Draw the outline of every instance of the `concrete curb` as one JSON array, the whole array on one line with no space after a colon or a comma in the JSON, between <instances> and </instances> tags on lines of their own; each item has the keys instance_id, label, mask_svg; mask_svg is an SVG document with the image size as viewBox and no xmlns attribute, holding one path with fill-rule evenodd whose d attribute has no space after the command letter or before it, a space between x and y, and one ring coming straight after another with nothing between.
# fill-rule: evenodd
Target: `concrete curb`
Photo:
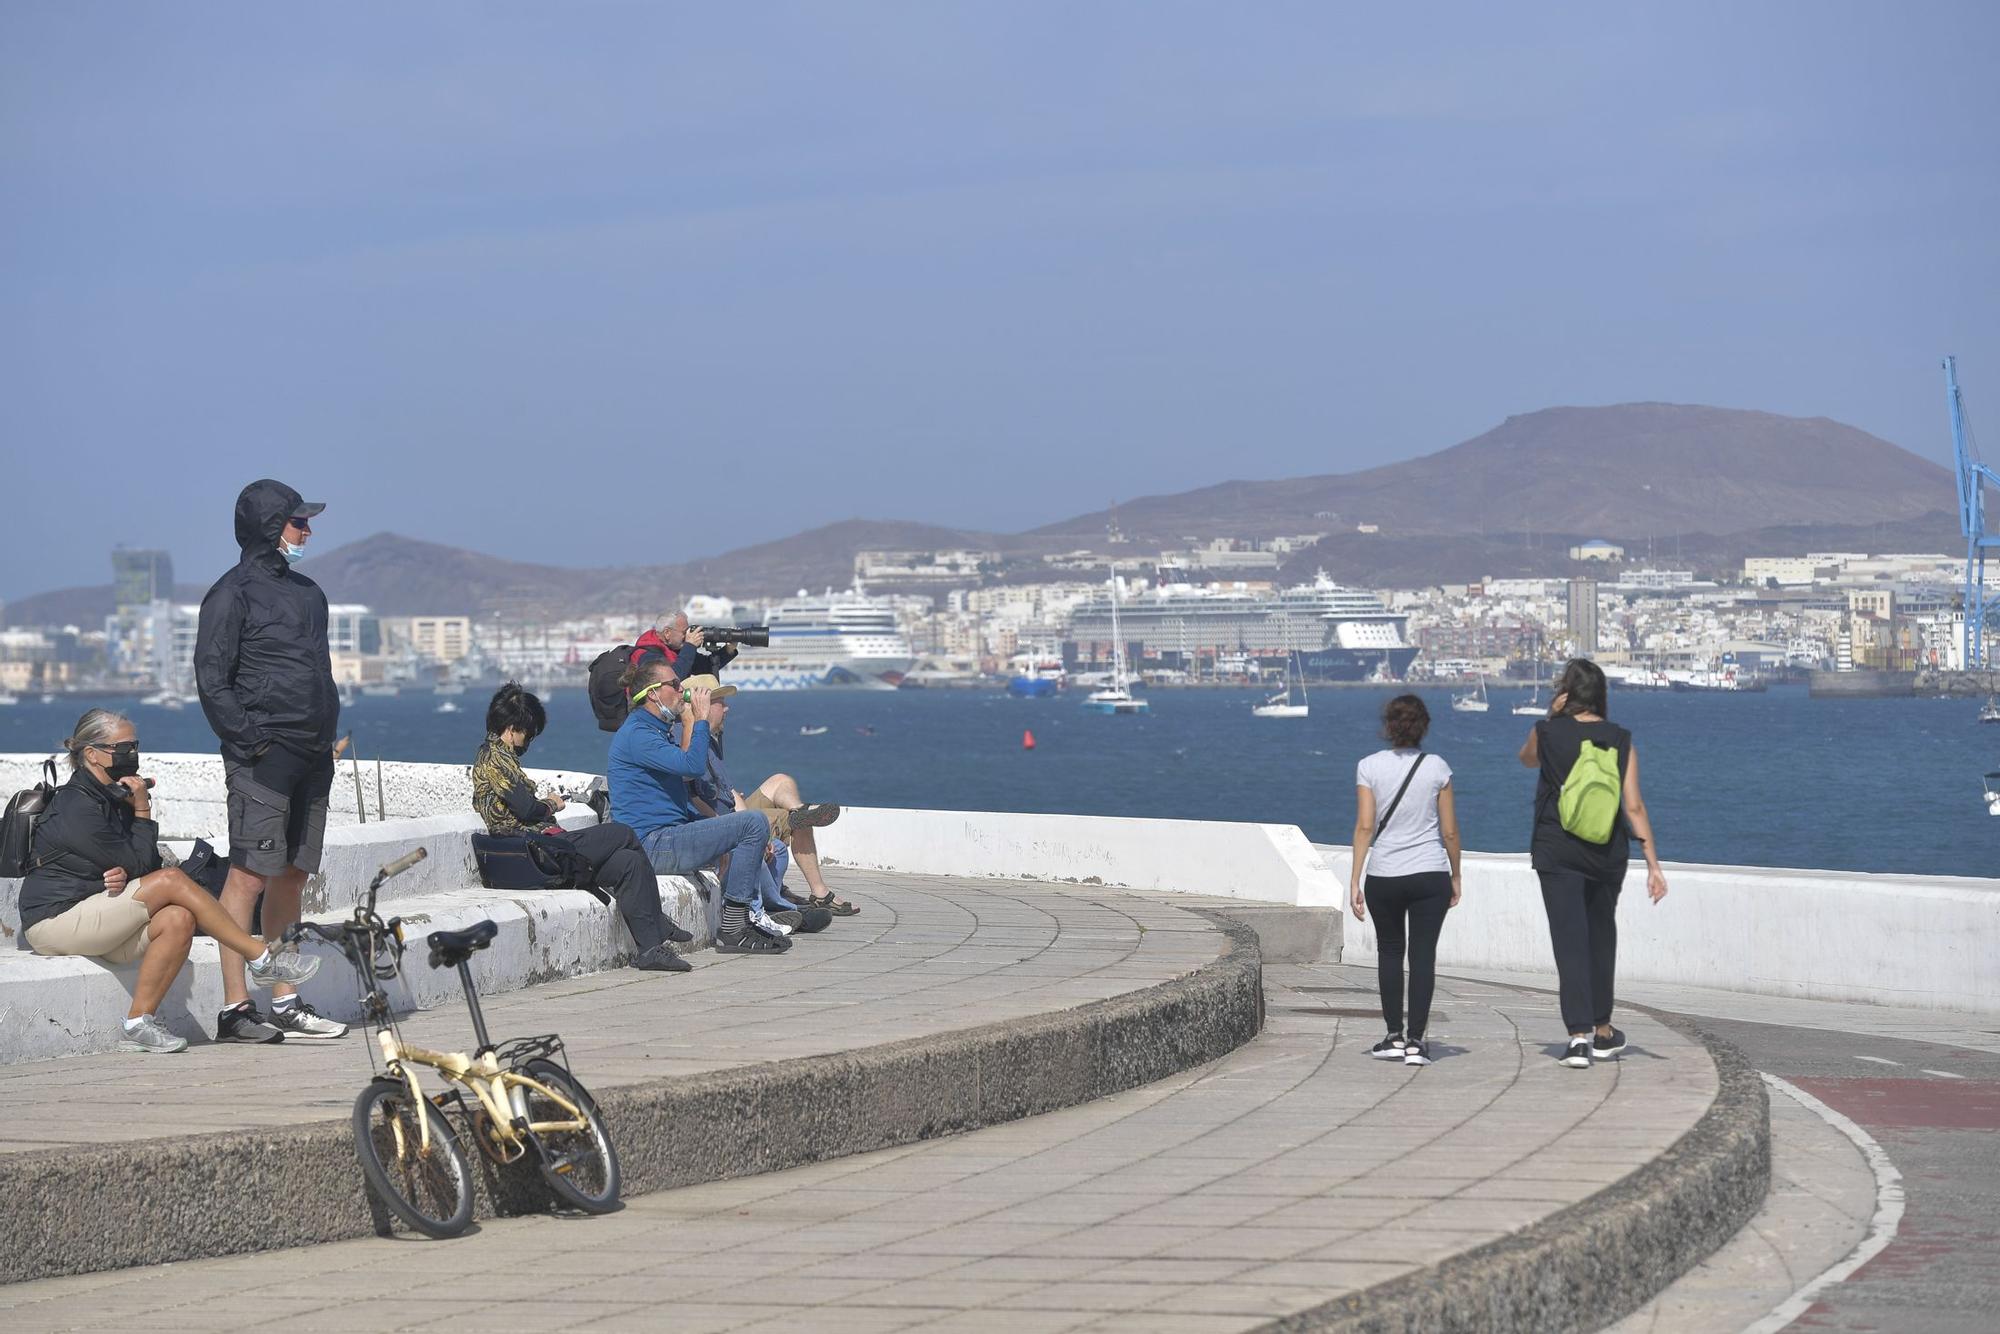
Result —
<instances>
[{"instance_id":1,"label":"concrete curb","mask_svg":"<svg viewBox=\"0 0 2000 1334\"><path fill-rule=\"evenodd\" d=\"M1218 919L1227 946L1219 958L1190 974L1132 993L1058 1012L859 1050L606 1089L597 1098L616 1139L628 1194L739 1177L977 1128L1106 1097L1217 1058L1255 1037L1264 1021L1261 961L1253 931ZM339 1240L384 1230L387 1218L366 1197L346 1117L299 1127L0 1157L0 1283ZM532 1168L498 1174L462 1134L479 1184L476 1212L480 1217L545 1209L550 1202Z\"/></svg>"},{"instance_id":2,"label":"concrete curb","mask_svg":"<svg viewBox=\"0 0 2000 1334\"><path fill-rule=\"evenodd\" d=\"M1484 1334L1493 1331L1581 1331L1602 1328L1638 1308L1730 1238L1755 1214L1769 1189L1770 1135L1767 1094L1761 1079L1737 1049L1682 1017L1646 1009L1657 1020L1701 1040L1718 1068L1719 1090L1704 1116L1663 1155L1587 1199L1529 1227L1415 1273L1260 1326L1260 1334L1336 1331L1345 1334Z\"/></svg>"}]
</instances>

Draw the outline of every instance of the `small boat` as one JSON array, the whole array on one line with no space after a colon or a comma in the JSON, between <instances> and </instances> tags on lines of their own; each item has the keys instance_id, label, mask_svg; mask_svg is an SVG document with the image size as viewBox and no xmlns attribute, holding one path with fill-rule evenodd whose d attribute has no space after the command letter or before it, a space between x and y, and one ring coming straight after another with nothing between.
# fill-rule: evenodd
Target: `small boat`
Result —
<instances>
[{"instance_id":1,"label":"small boat","mask_svg":"<svg viewBox=\"0 0 2000 1334\"><path fill-rule=\"evenodd\" d=\"M856 734L863 736L872 736L876 734L876 729L871 725L864 724L855 727Z\"/></svg>"},{"instance_id":2,"label":"small boat","mask_svg":"<svg viewBox=\"0 0 2000 1334\"><path fill-rule=\"evenodd\" d=\"M1118 581L1114 575L1112 583L1113 666L1109 684L1089 693L1083 706L1086 711L1114 715L1125 715L1150 713L1149 701L1133 696L1129 688L1133 679L1127 672L1120 626Z\"/></svg>"},{"instance_id":3,"label":"small boat","mask_svg":"<svg viewBox=\"0 0 2000 1334\"><path fill-rule=\"evenodd\" d=\"M1490 707L1482 674L1478 679L1476 690L1452 697L1451 706L1454 711L1486 713Z\"/></svg>"},{"instance_id":4,"label":"small boat","mask_svg":"<svg viewBox=\"0 0 2000 1334\"><path fill-rule=\"evenodd\" d=\"M1254 717L1269 718L1304 718L1309 716L1309 702L1304 685L1302 662L1294 649L1286 678L1279 691L1271 696L1262 704L1253 706L1251 712ZM1295 683L1297 687L1296 696L1291 688Z\"/></svg>"},{"instance_id":5,"label":"small boat","mask_svg":"<svg viewBox=\"0 0 2000 1334\"><path fill-rule=\"evenodd\" d=\"M2000 772L1989 772L1983 777L1984 799L1990 815L2000 816L2000 784Z\"/></svg>"},{"instance_id":6,"label":"small boat","mask_svg":"<svg viewBox=\"0 0 2000 1334\"><path fill-rule=\"evenodd\" d=\"M43 693L40 697L40 702L44 705L49 705L55 703L56 697L53 693Z\"/></svg>"},{"instance_id":7,"label":"small boat","mask_svg":"<svg viewBox=\"0 0 2000 1334\"><path fill-rule=\"evenodd\" d=\"M1515 715L1520 716L1543 717L1547 712L1547 708L1539 701L1539 685L1537 685L1529 700L1514 706L1511 711Z\"/></svg>"},{"instance_id":8,"label":"small boat","mask_svg":"<svg viewBox=\"0 0 2000 1334\"><path fill-rule=\"evenodd\" d=\"M815 726L807 725L802 725L799 730L799 735L808 737L826 735L830 729L824 725Z\"/></svg>"},{"instance_id":9,"label":"small boat","mask_svg":"<svg viewBox=\"0 0 2000 1334\"><path fill-rule=\"evenodd\" d=\"M451 714L459 711L459 706L449 698L436 705L435 712L441 714Z\"/></svg>"},{"instance_id":10,"label":"small boat","mask_svg":"<svg viewBox=\"0 0 2000 1334\"><path fill-rule=\"evenodd\" d=\"M20 701L18 696L8 692L0 691L0 707L11 706L18 705Z\"/></svg>"},{"instance_id":11,"label":"small boat","mask_svg":"<svg viewBox=\"0 0 2000 1334\"><path fill-rule=\"evenodd\" d=\"M362 685L361 689L361 695L371 697L395 697L399 695L399 687L392 683Z\"/></svg>"},{"instance_id":12,"label":"small boat","mask_svg":"<svg viewBox=\"0 0 2000 1334\"><path fill-rule=\"evenodd\" d=\"M1990 696L1981 708L1978 717L1979 723L2000 723L2000 698Z\"/></svg>"}]
</instances>

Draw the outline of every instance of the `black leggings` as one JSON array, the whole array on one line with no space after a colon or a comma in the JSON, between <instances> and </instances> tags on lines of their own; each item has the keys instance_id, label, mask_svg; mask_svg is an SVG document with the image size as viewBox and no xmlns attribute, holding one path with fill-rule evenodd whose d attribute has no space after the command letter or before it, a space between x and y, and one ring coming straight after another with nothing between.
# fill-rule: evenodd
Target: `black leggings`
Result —
<instances>
[{"instance_id":1,"label":"black leggings","mask_svg":"<svg viewBox=\"0 0 2000 1334\"><path fill-rule=\"evenodd\" d=\"M611 893L641 955L665 940L662 908L656 872L634 832L623 824L609 822L568 831L564 836L590 864L593 884Z\"/></svg>"},{"instance_id":2,"label":"black leggings","mask_svg":"<svg viewBox=\"0 0 2000 1334\"><path fill-rule=\"evenodd\" d=\"M1617 934L1615 915L1620 886L1569 872L1538 872L1559 980L1561 1014L1568 1033L1579 1034L1609 1023L1613 1007Z\"/></svg>"},{"instance_id":3,"label":"black leggings","mask_svg":"<svg viewBox=\"0 0 2000 1334\"><path fill-rule=\"evenodd\" d=\"M1378 977L1382 1012L1389 1033L1403 1033L1403 967L1406 948L1409 960L1409 1024L1406 1035L1412 1039L1424 1037L1434 991L1436 946L1451 901L1451 878L1448 872L1431 872L1402 876L1366 876L1364 890L1366 906L1374 920L1378 951Z\"/></svg>"}]
</instances>

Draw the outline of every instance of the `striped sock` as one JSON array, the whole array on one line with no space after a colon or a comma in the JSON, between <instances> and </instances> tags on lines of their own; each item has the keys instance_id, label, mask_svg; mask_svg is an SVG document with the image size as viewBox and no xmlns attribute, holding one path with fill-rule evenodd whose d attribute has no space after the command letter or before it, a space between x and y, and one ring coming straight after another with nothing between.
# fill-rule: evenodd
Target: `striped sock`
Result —
<instances>
[{"instance_id":1,"label":"striped sock","mask_svg":"<svg viewBox=\"0 0 2000 1334\"><path fill-rule=\"evenodd\" d=\"M731 902L724 905L721 915L721 929L726 934L738 934L748 928L748 911L746 905Z\"/></svg>"}]
</instances>

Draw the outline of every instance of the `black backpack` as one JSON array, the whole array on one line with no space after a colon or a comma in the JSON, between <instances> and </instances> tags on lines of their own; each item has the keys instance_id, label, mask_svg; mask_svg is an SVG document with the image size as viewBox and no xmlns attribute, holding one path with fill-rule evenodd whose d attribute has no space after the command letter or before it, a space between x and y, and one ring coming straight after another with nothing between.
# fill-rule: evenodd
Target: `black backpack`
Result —
<instances>
[{"instance_id":1,"label":"black backpack","mask_svg":"<svg viewBox=\"0 0 2000 1334\"><path fill-rule=\"evenodd\" d=\"M622 725L631 707L621 680L636 647L624 644L598 655L590 664L588 678L588 692L593 713L601 730L615 733Z\"/></svg>"},{"instance_id":2,"label":"black backpack","mask_svg":"<svg viewBox=\"0 0 2000 1334\"><path fill-rule=\"evenodd\" d=\"M34 829L46 812L59 786L54 760L45 760L43 765L45 782L13 794L0 818L0 878L16 878L24 876L32 869L32 849Z\"/></svg>"}]
</instances>

